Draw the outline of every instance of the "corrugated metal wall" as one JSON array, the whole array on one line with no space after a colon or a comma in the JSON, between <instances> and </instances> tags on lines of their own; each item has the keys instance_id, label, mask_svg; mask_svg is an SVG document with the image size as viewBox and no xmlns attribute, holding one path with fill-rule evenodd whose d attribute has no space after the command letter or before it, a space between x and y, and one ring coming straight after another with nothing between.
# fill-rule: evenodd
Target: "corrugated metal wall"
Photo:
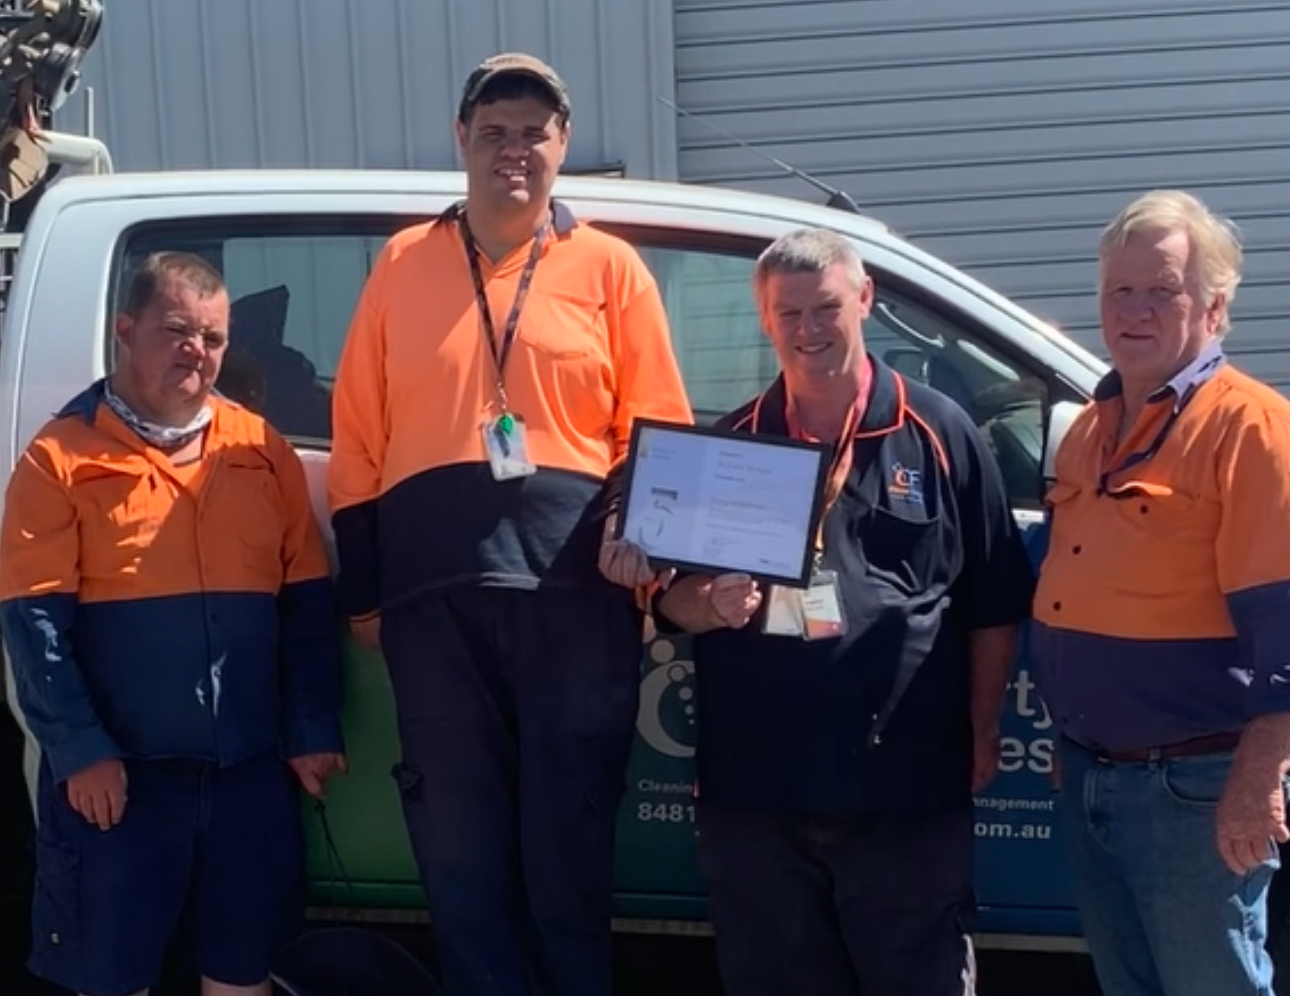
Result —
<instances>
[{"instance_id":1,"label":"corrugated metal wall","mask_svg":"<svg viewBox=\"0 0 1290 996\"><path fill-rule=\"evenodd\" d=\"M1022 0L676 0L678 98L679 104L766 151L848 190L867 210L1097 347L1095 242L1099 229L1129 198L1150 187L1181 185L1237 219L1248 241L1246 280L1238 295L1232 348L1245 368L1290 388L1290 42L1290 3L1247 0ZM693 121L684 120L679 131L681 178L820 199L821 195Z\"/></svg>"},{"instance_id":2,"label":"corrugated metal wall","mask_svg":"<svg viewBox=\"0 0 1290 996\"><path fill-rule=\"evenodd\" d=\"M676 173L674 116L654 98L675 96L671 0L469 0L108 0L102 39L87 61L86 83L95 89L96 131L109 142L119 169L267 166L454 168L451 125L464 78L481 59L495 51L520 47L550 60L570 84L575 105L570 167L590 168L622 162L630 175L670 178ZM77 131L84 126L86 100L75 96L58 119L58 127Z\"/></svg>"}]
</instances>

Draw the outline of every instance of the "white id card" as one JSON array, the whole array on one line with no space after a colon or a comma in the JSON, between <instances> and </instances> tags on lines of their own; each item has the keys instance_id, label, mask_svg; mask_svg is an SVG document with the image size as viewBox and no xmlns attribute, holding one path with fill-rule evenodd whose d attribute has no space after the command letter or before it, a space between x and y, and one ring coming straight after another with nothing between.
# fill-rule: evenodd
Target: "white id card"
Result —
<instances>
[{"instance_id":1,"label":"white id card","mask_svg":"<svg viewBox=\"0 0 1290 996\"><path fill-rule=\"evenodd\" d=\"M813 576L809 588L805 591L775 585L771 587L762 629L765 634L787 636L808 640L838 638L846 634L846 624L836 574L832 571L820 571Z\"/></svg>"},{"instance_id":2,"label":"white id card","mask_svg":"<svg viewBox=\"0 0 1290 996\"><path fill-rule=\"evenodd\" d=\"M773 584L769 589L766 610L763 621L762 632L768 635L786 636L804 638L806 630L802 591Z\"/></svg>"},{"instance_id":3,"label":"white id card","mask_svg":"<svg viewBox=\"0 0 1290 996\"><path fill-rule=\"evenodd\" d=\"M819 571L812 577L809 589L802 595L803 611L805 622L805 638L809 640L832 639L845 635L847 629L837 577L834 571Z\"/></svg>"},{"instance_id":4,"label":"white id card","mask_svg":"<svg viewBox=\"0 0 1290 996\"><path fill-rule=\"evenodd\" d=\"M527 453L526 427L519 417L506 413L486 420L481 426L485 450L495 481L504 481L533 475L536 470Z\"/></svg>"}]
</instances>

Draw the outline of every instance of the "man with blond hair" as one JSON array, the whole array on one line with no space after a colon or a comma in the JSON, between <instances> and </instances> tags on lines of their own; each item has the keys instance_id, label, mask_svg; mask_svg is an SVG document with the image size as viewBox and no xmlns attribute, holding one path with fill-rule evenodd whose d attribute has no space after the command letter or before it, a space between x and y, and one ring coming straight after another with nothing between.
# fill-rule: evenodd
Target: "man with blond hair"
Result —
<instances>
[{"instance_id":1,"label":"man with blond hair","mask_svg":"<svg viewBox=\"0 0 1290 996\"><path fill-rule=\"evenodd\" d=\"M1056 482L1048 497L1052 533L1036 596L1034 641L1046 701L1060 728L1061 792L1077 900L1104 996L1253 996L1271 993L1272 964L1265 950L1267 889L1278 864L1276 844L1287 840L1284 787L1290 741L1290 401L1226 364L1223 346L1243 258L1236 229L1186 192L1156 191L1134 200L1104 231L1100 245L1100 323L1113 366L1056 454Z\"/></svg>"}]
</instances>

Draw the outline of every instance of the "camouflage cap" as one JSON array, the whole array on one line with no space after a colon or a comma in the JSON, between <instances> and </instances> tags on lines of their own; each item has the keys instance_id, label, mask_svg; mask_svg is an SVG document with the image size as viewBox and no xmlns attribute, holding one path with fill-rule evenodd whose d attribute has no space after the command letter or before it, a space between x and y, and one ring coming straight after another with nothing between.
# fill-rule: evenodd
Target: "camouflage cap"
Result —
<instances>
[{"instance_id":1,"label":"camouflage cap","mask_svg":"<svg viewBox=\"0 0 1290 996\"><path fill-rule=\"evenodd\" d=\"M536 80L548 90L559 112L566 118L571 114L571 105L567 87L555 71L548 65L535 57L522 53L501 53L488 58L470 74L464 87L458 113L459 120L465 120L470 110L475 106L486 87L497 78L508 75L524 75Z\"/></svg>"}]
</instances>

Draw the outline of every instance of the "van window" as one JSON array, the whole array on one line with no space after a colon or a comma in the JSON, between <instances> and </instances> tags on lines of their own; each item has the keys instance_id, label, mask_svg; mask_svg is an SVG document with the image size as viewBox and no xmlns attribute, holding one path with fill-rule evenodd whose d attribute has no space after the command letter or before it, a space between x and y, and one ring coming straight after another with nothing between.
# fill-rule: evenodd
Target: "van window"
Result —
<instances>
[{"instance_id":1,"label":"van window","mask_svg":"<svg viewBox=\"0 0 1290 996\"><path fill-rule=\"evenodd\" d=\"M763 334L751 288L755 257L753 249L724 251L652 245L650 239L631 239L657 280L666 309L674 348L697 421L710 423L749 400L775 378L779 367L768 339Z\"/></svg>"},{"instance_id":2,"label":"van window","mask_svg":"<svg viewBox=\"0 0 1290 996\"><path fill-rule=\"evenodd\" d=\"M876 286L876 303L864 330L866 349L908 379L924 382L955 400L973 420L997 458L1014 506L1038 509L1042 493L1042 446L1049 393L1047 381L991 343L988 331L980 329L921 289L870 267ZM767 242L704 233L615 226L610 230L635 244L659 282L668 313L674 344L697 420L708 423L749 400L769 384L779 369L773 350L761 329L751 286L755 260Z\"/></svg>"},{"instance_id":3,"label":"van window","mask_svg":"<svg viewBox=\"0 0 1290 996\"><path fill-rule=\"evenodd\" d=\"M182 227L153 226L133 232L125 245L116 286L119 305L135 270L150 253L165 250L195 252L222 272L232 301L229 349L217 387L223 393L263 415L297 446L328 449L331 441L331 392L339 359L356 303L370 271L388 238L398 229L424 219L390 216L375 218L332 217L313 220L296 217L185 221Z\"/></svg>"},{"instance_id":4,"label":"van window","mask_svg":"<svg viewBox=\"0 0 1290 996\"><path fill-rule=\"evenodd\" d=\"M131 233L120 257L115 312L134 270L149 253L165 249L197 252L223 272L232 301L231 345L218 386L221 391L260 412L298 446L327 449L331 438L331 392L337 365L357 298L389 235L422 218L386 216L374 218L265 217L152 226ZM1048 390L1045 380L993 345L985 331L976 329L918 288L876 271L877 303L865 330L867 349L908 378L923 381L949 395L967 411L997 455L1015 505L1037 507L1041 492L1040 465ZM697 419L708 423L743 403L770 384L779 366L761 327L752 293L753 264L766 241L673 230L603 225L634 244L658 281L671 326L676 352Z\"/></svg>"}]
</instances>

